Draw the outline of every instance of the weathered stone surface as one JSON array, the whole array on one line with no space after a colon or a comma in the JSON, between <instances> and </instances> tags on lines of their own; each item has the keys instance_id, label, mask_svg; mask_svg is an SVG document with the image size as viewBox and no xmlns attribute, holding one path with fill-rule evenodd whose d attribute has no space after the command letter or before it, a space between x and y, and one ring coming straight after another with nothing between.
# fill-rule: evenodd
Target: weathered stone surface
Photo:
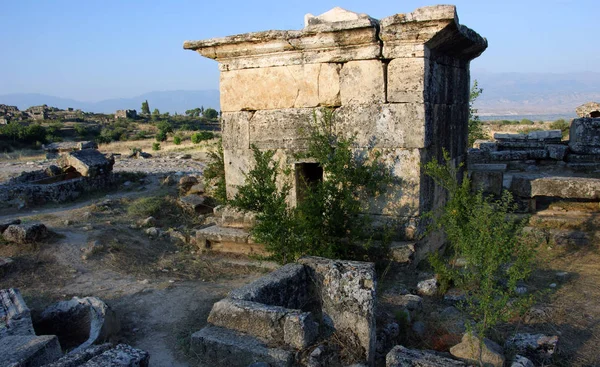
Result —
<instances>
[{"instance_id":1,"label":"weathered stone surface","mask_svg":"<svg viewBox=\"0 0 600 367\"><path fill-rule=\"evenodd\" d=\"M7 227L7 228L2 234L6 241L21 244L29 243L33 243L45 239L49 234L49 233L45 225L41 224L24 224L16 225L14 224Z\"/></svg>"},{"instance_id":2,"label":"weathered stone surface","mask_svg":"<svg viewBox=\"0 0 600 367\"><path fill-rule=\"evenodd\" d=\"M307 271L303 265L291 263L286 265L267 275L260 278L253 282L230 292L229 297L233 299L250 301L274 306L278 306L290 309L299 309L314 302L313 296L306 285L308 278Z\"/></svg>"},{"instance_id":3,"label":"weathered stone surface","mask_svg":"<svg viewBox=\"0 0 600 367\"><path fill-rule=\"evenodd\" d=\"M94 357L81 366L84 367L108 367L106 366L115 367L148 367L150 356L148 352L138 349L137 349L125 344L118 344L115 348L107 350L101 354Z\"/></svg>"},{"instance_id":4,"label":"weathered stone surface","mask_svg":"<svg viewBox=\"0 0 600 367\"><path fill-rule=\"evenodd\" d=\"M30 311L20 294L18 289L11 288L0 290L0 339L6 336L19 335L35 335L31 318Z\"/></svg>"},{"instance_id":5,"label":"weathered stone surface","mask_svg":"<svg viewBox=\"0 0 600 367\"><path fill-rule=\"evenodd\" d=\"M219 225L215 225L196 231L196 245L203 251L213 251L251 255L258 255L265 256L269 254L266 250L264 245L255 243L250 237L249 233L246 229L238 228L223 227Z\"/></svg>"},{"instance_id":6,"label":"weathered stone surface","mask_svg":"<svg viewBox=\"0 0 600 367\"><path fill-rule=\"evenodd\" d=\"M469 170L474 171L482 171L486 172L491 171L496 171L505 172L507 169L507 164L471 164L473 165L469 165Z\"/></svg>"},{"instance_id":7,"label":"weathered stone surface","mask_svg":"<svg viewBox=\"0 0 600 367\"><path fill-rule=\"evenodd\" d=\"M498 151L490 152L489 155L490 159L496 161L511 161L518 160L539 159L543 159L548 157L548 151L544 149L533 149L531 150L512 150Z\"/></svg>"},{"instance_id":8,"label":"weathered stone surface","mask_svg":"<svg viewBox=\"0 0 600 367\"><path fill-rule=\"evenodd\" d=\"M302 149L307 147L307 136L301 132L306 132L314 118L315 109L301 108L299 109L263 110L255 112L250 121L249 130L249 142L261 149Z\"/></svg>"},{"instance_id":9,"label":"weathered stone surface","mask_svg":"<svg viewBox=\"0 0 600 367\"><path fill-rule=\"evenodd\" d=\"M567 145L552 144L548 144L547 146L546 144L546 150L547 148L549 158L561 161L564 160L568 150L569 149Z\"/></svg>"},{"instance_id":10,"label":"weathered stone surface","mask_svg":"<svg viewBox=\"0 0 600 367\"><path fill-rule=\"evenodd\" d=\"M223 111L228 112L247 110L263 110L328 106L340 106L340 65L332 63L295 65L265 68L236 70L221 73L220 89L222 94L221 101L221 107Z\"/></svg>"},{"instance_id":11,"label":"weathered stone surface","mask_svg":"<svg viewBox=\"0 0 600 367\"><path fill-rule=\"evenodd\" d=\"M355 334L364 350L366 359L369 363L373 363L375 356L376 333L375 322L376 278L374 264L361 262L330 260L316 257L303 257L298 261L310 269L310 276L316 287L316 291L321 300L321 309L323 314L329 317L335 329L341 332Z\"/></svg>"},{"instance_id":12,"label":"weathered stone surface","mask_svg":"<svg viewBox=\"0 0 600 367\"><path fill-rule=\"evenodd\" d=\"M180 191L180 193L187 193L192 186L196 184L198 184L198 179L194 176L184 176L180 178L178 186Z\"/></svg>"},{"instance_id":13,"label":"weathered stone surface","mask_svg":"<svg viewBox=\"0 0 600 367\"><path fill-rule=\"evenodd\" d=\"M387 75L388 80L387 93L387 101L395 103L417 103L430 102L431 100L425 96L426 86L429 77L429 60L424 58L398 58L393 60L388 64Z\"/></svg>"},{"instance_id":14,"label":"weathered stone surface","mask_svg":"<svg viewBox=\"0 0 600 367\"><path fill-rule=\"evenodd\" d=\"M335 7L330 10L318 16L315 16L309 13L305 15L305 27L312 25L325 24L323 23L345 22L361 20L373 21L367 14L362 14L356 13L339 7Z\"/></svg>"},{"instance_id":15,"label":"weathered stone surface","mask_svg":"<svg viewBox=\"0 0 600 367\"><path fill-rule=\"evenodd\" d=\"M497 367L504 367L505 358L501 347L492 341L486 338L483 341L483 345L481 345L479 338L468 334L464 334L461 343L450 348L450 353L454 356L463 360L469 363L477 363L480 359L484 366Z\"/></svg>"},{"instance_id":16,"label":"weathered stone surface","mask_svg":"<svg viewBox=\"0 0 600 367\"><path fill-rule=\"evenodd\" d=\"M21 220L19 219L14 219L16 220L12 220L2 223L0 223L0 234L4 233L5 230L11 225L17 225L21 224Z\"/></svg>"},{"instance_id":17,"label":"weathered stone surface","mask_svg":"<svg viewBox=\"0 0 600 367\"><path fill-rule=\"evenodd\" d=\"M63 167L73 167L83 176L94 177L100 175L105 175L111 172L113 167L114 161L109 160L100 152L94 149L87 149L83 150L67 153L60 157L59 162Z\"/></svg>"},{"instance_id":18,"label":"weathered stone surface","mask_svg":"<svg viewBox=\"0 0 600 367\"><path fill-rule=\"evenodd\" d=\"M213 209L212 207L208 205L207 201L208 201L207 197L195 194L191 194L178 198L178 203L185 209L191 212L196 213L211 213Z\"/></svg>"},{"instance_id":19,"label":"weathered stone surface","mask_svg":"<svg viewBox=\"0 0 600 367\"><path fill-rule=\"evenodd\" d=\"M416 242L392 242L390 245L390 253L391 259L396 262L404 264L411 263L414 259L415 250Z\"/></svg>"},{"instance_id":20,"label":"weathered stone surface","mask_svg":"<svg viewBox=\"0 0 600 367\"><path fill-rule=\"evenodd\" d=\"M399 345L393 348L386 356L386 367L446 367L453 366L458 367L467 366L463 362L452 359L438 352L427 350L419 350L409 349Z\"/></svg>"},{"instance_id":21,"label":"weathered stone surface","mask_svg":"<svg viewBox=\"0 0 600 367\"><path fill-rule=\"evenodd\" d=\"M528 359L527 358L520 355L516 355L511 365L511 367L535 367L533 363Z\"/></svg>"},{"instance_id":22,"label":"weathered stone surface","mask_svg":"<svg viewBox=\"0 0 600 367\"><path fill-rule=\"evenodd\" d=\"M589 154L596 155L600 154L600 118L581 118L573 120L570 127L569 142L569 147L572 152L578 154Z\"/></svg>"},{"instance_id":23,"label":"weathered stone surface","mask_svg":"<svg viewBox=\"0 0 600 367\"><path fill-rule=\"evenodd\" d=\"M3 337L0 341L0 366L22 366L33 367L44 366L45 364L53 362L62 356L61 348L58 340L56 336L52 335L34 336L36 335L21 335L17 336L9 336Z\"/></svg>"},{"instance_id":24,"label":"weathered stone surface","mask_svg":"<svg viewBox=\"0 0 600 367\"><path fill-rule=\"evenodd\" d=\"M189 193L187 194L195 194L200 195L205 193L205 187L204 183L199 183L192 185L187 192Z\"/></svg>"},{"instance_id":25,"label":"weathered stone surface","mask_svg":"<svg viewBox=\"0 0 600 367\"><path fill-rule=\"evenodd\" d=\"M526 134L500 133L494 133L494 139L499 141L503 144L507 142L520 142L524 143L529 142L554 142L562 140L562 134L561 130L541 130L537 131L532 131Z\"/></svg>"},{"instance_id":26,"label":"weathered stone surface","mask_svg":"<svg viewBox=\"0 0 600 367\"><path fill-rule=\"evenodd\" d=\"M435 278L430 278L432 279L428 279L418 282L417 287L417 292L422 295L431 296L435 295L437 292L438 288L437 281Z\"/></svg>"},{"instance_id":27,"label":"weathered stone surface","mask_svg":"<svg viewBox=\"0 0 600 367\"><path fill-rule=\"evenodd\" d=\"M399 14L384 18L380 22L381 27L380 37L383 41L383 57L389 59L405 57L430 57L429 50L439 50L459 60L471 60L483 52L487 47L487 41L472 30L459 24L455 6L447 5L438 5L418 8L411 13ZM418 47L426 44L426 47Z\"/></svg>"},{"instance_id":28,"label":"weathered stone surface","mask_svg":"<svg viewBox=\"0 0 600 367\"><path fill-rule=\"evenodd\" d=\"M70 353L77 353L84 350L93 344L106 341L120 330L120 324L113 310L101 300L95 297L88 297L82 298L74 297L72 300L59 302L45 309L36 322L36 329L40 333L55 334L59 339L63 348L68 349L73 348Z\"/></svg>"},{"instance_id":29,"label":"weathered stone surface","mask_svg":"<svg viewBox=\"0 0 600 367\"><path fill-rule=\"evenodd\" d=\"M594 102L589 102L584 104L577 107L576 110L577 115L581 118L595 118L600 117L600 103Z\"/></svg>"},{"instance_id":30,"label":"weathered stone surface","mask_svg":"<svg viewBox=\"0 0 600 367\"><path fill-rule=\"evenodd\" d=\"M423 300L420 296L409 294L400 297L400 298L396 304L398 305L396 306L402 307L410 311L421 311L423 306Z\"/></svg>"},{"instance_id":31,"label":"weathered stone surface","mask_svg":"<svg viewBox=\"0 0 600 367\"><path fill-rule=\"evenodd\" d=\"M45 151L50 152L69 152L78 150L89 149L97 149L98 145L92 141L82 141L78 142L56 142L45 145L42 147Z\"/></svg>"},{"instance_id":32,"label":"weathered stone surface","mask_svg":"<svg viewBox=\"0 0 600 367\"><path fill-rule=\"evenodd\" d=\"M294 362L294 357L291 352L276 348L269 348L262 342L256 338L231 330L214 326L208 326L193 334L191 338L191 351L200 358L200 360L208 365L214 366L231 367L245 367L256 362L263 362L273 367L285 367L292 366Z\"/></svg>"},{"instance_id":33,"label":"weathered stone surface","mask_svg":"<svg viewBox=\"0 0 600 367\"><path fill-rule=\"evenodd\" d=\"M541 177L538 175L523 175L515 175L512 180L510 188L515 195L522 197L532 198L538 196L558 197L568 199L596 199L600 198L600 179L577 177Z\"/></svg>"},{"instance_id":34,"label":"weathered stone surface","mask_svg":"<svg viewBox=\"0 0 600 367\"><path fill-rule=\"evenodd\" d=\"M318 334L318 324L314 321L312 314L277 306L248 301L230 299L226 298L214 304L207 321L214 325L242 332L259 338L267 343L279 344L283 341L286 345L298 349L306 347L314 341Z\"/></svg>"},{"instance_id":35,"label":"weathered stone surface","mask_svg":"<svg viewBox=\"0 0 600 367\"><path fill-rule=\"evenodd\" d=\"M78 367L82 365L94 357L103 353L113 347L109 342L104 344L95 346L91 346L81 351L67 354L55 362L43 366L46 367Z\"/></svg>"},{"instance_id":36,"label":"weathered stone surface","mask_svg":"<svg viewBox=\"0 0 600 367\"><path fill-rule=\"evenodd\" d=\"M472 189L476 191L481 191L486 194L500 195L502 191L503 187L503 182L504 176L502 171L472 171L470 174L471 179Z\"/></svg>"},{"instance_id":37,"label":"weathered stone surface","mask_svg":"<svg viewBox=\"0 0 600 367\"><path fill-rule=\"evenodd\" d=\"M359 61L352 61L345 63L340 73L340 92L342 105L373 103L381 103L385 102L384 66L382 62L378 60L363 60Z\"/></svg>"},{"instance_id":38,"label":"weathered stone surface","mask_svg":"<svg viewBox=\"0 0 600 367\"><path fill-rule=\"evenodd\" d=\"M533 355L539 357L549 357L557 351L559 341L558 336L551 336L540 334L518 333L506 341L505 347L508 349L513 349L517 351L517 353L528 355Z\"/></svg>"},{"instance_id":39,"label":"weathered stone surface","mask_svg":"<svg viewBox=\"0 0 600 367\"><path fill-rule=\"evenodd\" d=\"M223 227L236 228L243 228L247 229L251 228L255 225L256 221L256 212L246 211L231 206L225 205L214 207L214 211L213 211L219 225Z\"/></svg>"},{"instance_id":40,"label":"weathered stone surface","mask_svg":"<svg viewBox=\"0 0 600 367\"><path fill-rule=\"evenodd\" d=\"M474 143L474 148L478 148L485 152L490 152L499 150L498 149L498 144L494 142L484 141L481 142L477 145L479 146L475 146L477 143L477 141Z\"/></svg>"},{"instance_id":41,"label":"weathered stone surface","mask_svg":"<svg viewBox=\"0 0 600 367\"><path fill-rule=\"evenodd\" d=\"M347 104L337 109L333 118L336 133L342 136L349 137L356 136L356 144L360 147L395 148L424 148L429 146L431 137L424 124L426 109L422 104L412 103L403 103L399 104Z\"/></svg>"}]
</instances>

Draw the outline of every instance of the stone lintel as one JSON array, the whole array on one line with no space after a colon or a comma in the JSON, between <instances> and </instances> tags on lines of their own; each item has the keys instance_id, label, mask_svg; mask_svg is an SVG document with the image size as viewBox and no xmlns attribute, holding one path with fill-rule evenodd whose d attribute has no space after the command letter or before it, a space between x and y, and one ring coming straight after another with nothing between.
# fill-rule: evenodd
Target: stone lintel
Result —
<instances>
[{"instance_id":1,"label":"stone lintel","mask_svg":"<svg viewBox=\"0 0 600 367\"><path fill-rule=\"evenodd\" d=\"M200 41L184 41L184 49L193 50L206 57L214 59L220 63L221 70L232 70L249 68L329 62L343 62L354 60L379 58L381 52L377 34L378 26L376 22L369 19L361 19L352 21L312 25L300 31L273 31L257 32Z\"/></svg>"},{"instance_id":2,"label":"stone lintel","mask_svg":"<svg viewBox=\"0 0 600 367\"><path fill-rule=\"evenodd\" d=\"M380 37L383 42L383 57L389 59L404 57L429 57L428 52L419 48L415 48L415 44L424 46L438 57L447 56L464 61L469 61L480 55L487 47L487 40L469 28L459 24L455 6L449 5L439 5L419 8L412 13L398 14L382 19L380 23L381 27Z\"/></svg>"}]
</instances>

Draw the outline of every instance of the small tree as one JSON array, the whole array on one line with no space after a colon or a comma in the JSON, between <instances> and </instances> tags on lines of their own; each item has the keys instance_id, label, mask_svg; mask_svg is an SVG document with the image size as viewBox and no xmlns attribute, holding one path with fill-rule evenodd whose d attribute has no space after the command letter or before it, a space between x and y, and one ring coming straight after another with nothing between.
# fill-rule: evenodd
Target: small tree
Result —
<instances>
[{"instance_id":1,"label":"small tree","mask_svg":"<svg viewBox=\"0 0 600 367\"><path fill-rule=\"evenodd\" d=\"M160 130L156 133L155 137L157 142L162 142L167 140L167 133L164 131Z\"/></svg>"},{"instance_id":2,"label":"small tree","mask_svg":"<svg viewBox=\"0 0 600 367\"><path fill-rule=\"evenodd\" d=\"M217 201L223 203L227 202L226 188L224 154L223 148L221 140L219 140L216 150L211 150L208 152L209 162L205 168L203 176L205 181L206 186Z\"/></svg>"},{"instance_id":3,"label":"small tree","mask_svg":"<svg viewBox=\"0 0 600 367\"><path fill-rule=\"evenodd\" d=\"M531 297L519 296L516 292L517 283L525 279L530 275L534 252L533 241L528 240L523 233L524 221L517 219L513 213L515 205L509 192L505 191L501 198L497 200L484 196L482 192L472 193L470 180L466 177L460 182L458 178L458 169L453 166L448 154L444 151L445 165L432 161L425 165L425 172L439 185L447 190L449 197L447 203L440 211L431 213L434 220L433 228L443 230L446 235L449 246L450 258L443 258L438 252L428 258L438 277L443 289L453 284L465 291L466 300L460 307L473 318L475 323L474 327L467 323L470 332L476 331L482 341L490 329L500 322L506 321L524 308L530 301ZM455 265L458 258L464 259L466 265L460 268Z\"/></svg>"},{"instance_id":4,"label":"small tree","mask_svg":"<svg viewBox=\"0 0 600 367\"><path fill-rule=\"evenodd\" d=\"M146 99L143 103L142 101L141 112L142 114L146 115L150 115L150 110L149 105L147 100Z\"/></svg>"},{"instance_id":5,"label":"small tree","mask_svg":"<svg viewBox=\"0 0 600 367\"><path fill-rule=\"evenodd\" d=\"M483 130L483 126L481 120L477 114L478 110L474 108L474 104L477 99L482 93L483 89L478 87L478 82L479 81L475 80L472 86L470 91L469 102L469 109L468 132L468 147L472 147L475 141L479 139L485 139L486 136Z\"/></svg>"},{"instance_id":6,"label":"small tree","mask_svg":"<svg viewBox=\"0 0 600 367\"><path fill-rule=\"evenodd\" d=\"M159 151L161 148L160 143L156 142L154 144L153 142L152 149L154 151Z\"/></svg>"},{"instance_id":7,"label":"small tree","mask_svg":"<svg viewBox=\"0 0 600 367\"><path fill-rule=\"evenodd\" d=\"M175 136L173 139L174 144L176 145L180 145L182 141L182 138L179 136Z\"/></svg>"},{"instance_id":8,"label":"small tree","mask_svg":"<svg viewBox=\"0 0 600 367\"><path fill-rule=\"evenodd\" d=\"M154 120L158 120L160 117L160 113L159 109L154 109L154 111L152 113L152 117Z\"/></svg>"},{"instance_id":9,"label":"small tree","mask_svg":"<svg viewBox=\"0 0 600 367\"><path fill-rule=\"evenodd\" d=\"M203 111L203 116L208 119L215 119L218 117L218 113L215 109L211 108L207 108L207 109Z\"/></svg>"}]
</instances>

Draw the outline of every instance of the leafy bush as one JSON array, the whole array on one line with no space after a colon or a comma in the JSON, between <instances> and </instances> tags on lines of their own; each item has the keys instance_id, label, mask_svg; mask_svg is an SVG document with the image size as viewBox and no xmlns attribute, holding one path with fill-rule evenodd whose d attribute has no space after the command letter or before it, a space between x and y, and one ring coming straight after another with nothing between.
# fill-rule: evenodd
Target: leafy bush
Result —
<instances>
[{"instance_id":1,"label":"leafy bush","mask_svg":"<svg viewBox=\"0 0 600 367\"><path fill-rule=\"evenodd\" d=\"M458 179L458 170L452 164L447 153L444 153L445 165L432 161L425 165L426 174L447 191L449 196L447 203L440 211L431 214L434 220L434 229L441 229L445 232L449 245L450 258L444 258L438 253L430 255L430 263L438 275L443 289L453 284L465 291L466 300L460 307L471 316L475 322L474 330L468 322L469 331L476 331L478 335L483 336L499 322L506 321L520 311L532 298L516 295L516 285L530 275L534 252L533 242L526 239L523 234L524 221L516 218L513 213L515 205L509 192L505 191L501 198L496 200L484 196L482 192L472 193L470 179L465 177L461 183ZM458 258L464 259L466 265L462 268L455 265Z\"/></svg>"},{"instance_id":2,"label":"leafy bush","mask_svg":"<svg viewBox=\"0 0 600 367\"><path fill-rule=\"evenodd\" d=\"M159 151L161 148L160 143L156 142L155 141L152 145L152 150L155 151Z\"/></svg>"},{"instance_id":3,"label":"leafy bush","mask_svg":"<svg viewBox=\"0 0 600 367\"><path fill-rule=\"evenodd\" d=\"M553 129L561 130L563 139L569 135L570 123L569 123L563 119L558 119L550 124L550 128Z\"/></svg>"},{"instance_id":4,"label":"leafy bush","mask_svg":"<svg viewBox=\"0 0 600 367\"><path fill-rule=\"evenodd\" d=\"M472 147L475 141L479 139L485 139L486 136L483 130L483 124L477 114L478 110L474 108L474 104L477 99L482 93L483 89L478 87L478 82L475 80L470 90L469 103L468 135L468 147Z\"/></svg>"},{"instance_id":5,"label":"leafy bush","mask_svg":"<svg viewBox=\"0 0 600 367\"><path fill-rule=\"evenodd\" d=\"M146 197L140 198L135 200L128 206L127 211L129 215L143 218L151 216L157 217L161 211L161 209L165 204L165 198L162 196L155 196L153 197Z\"/></svg>"},{"instance_id":6,"label":"leafy bush","mask_svg":"<svg viewBox=\"0 0 600 367\"><path fill-rule=\"evenodd\" d=\"M173 140L174 144L176 145L180 145L182 141L182 138L179 136L175 136Z\"/></svg>"},{"instance_id":7,"label":"leafy bush","mask_svg":"<svg viewBox=\"0 0 600 367\"><path fill-rule=\"evenodd\" d=\"M205 181L206 187L209 188L215 187L211 192L212 196L218 201L222 203L227 202L225 172L224 155L222 143L219 139L216 150L211 150L208 152L209 162L205 168L203 176Z\"/></svg>"},{"instance_id":8,"label":"leafy bush","mask_svg":"<svg viewBox=\"0 0 600 367\"><path fill-rule=\"evenodd\" d=\"M191 139L191 141L195 144L197 144L201 142L201 141L210 140L214 138L214 133L209 131L203 131L192 134Z\"/></svg>"},{"instance_id":9,"label":"leafy bush","mask_svg":"<svg viewBox=\"0 0 600 367\"><path fill-rule=\"evenodd\" d=\"M155 136L156 141L159 142L163 142L167 140L167 136L166 132L162 131L158 131Z\"/></svg>"},{"instance_id":10,"label":"leafy bush","mask_svg":"<svg viewBox=\"0 0 600 367\"><path fill-rule=\"evenodd\" d=\"M44 127L39 124L35 124L27 125L16 122L13 122L5 125L0 125L0 139L27 144L46 143L47 131Z\"/></svg>"},{"instance_id":11,"label":"leafy bush","mask_svg":"<svg viewBox=\"0 0 600 367\"><path fill-rule=\"evenodd\" d=\"M520 124L525 125L532 125L535 123L532 120L528 119L522 119L520 122Z\"/></svg>"},{"instance_id":12,"label":"leafy bush","mask_svg":"<svg viewBox=\"0 0 600 367\"><path fill-rule=\"evenodd\" d=\"M309 183L302 183L306 188L304 198L298 202L295 208L289 208L286 202L291 186L289 182L289 172L281 169L278 163L273 160L274 151L263 152L252 146L256 166L246 174L246 181L231 203L243 209L258 211L256 225L252 230L252 234L256 241L265 244L267 249L273 254L273 259L284 263L294 260L303 255L311 255L346 258L357 257L370 245L371 225L371 218L364 214L368 197L378 197L392 180L390 170L379 161L379 154L374 152L357 151L353 138L340 138L332 133L331 113L324 110L324 117L319 121L315 120L308 134L309 147L307 153L301 158L311 158L323 169L326 179ZM277 183L279 178L283 182L279 189Z\"/></svg>"}]
</instances>

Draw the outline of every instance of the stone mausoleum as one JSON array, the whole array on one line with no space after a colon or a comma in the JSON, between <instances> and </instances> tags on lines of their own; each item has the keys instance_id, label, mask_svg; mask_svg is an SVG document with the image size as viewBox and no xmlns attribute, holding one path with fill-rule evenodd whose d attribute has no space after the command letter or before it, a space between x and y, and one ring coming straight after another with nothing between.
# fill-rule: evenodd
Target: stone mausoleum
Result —
<instances>
[{"instance_id":1,"label":"stone mausoleum","mask_svg":"<svg viewBox=\"0 0 600 367\"><path fill-rule=\"evenodd\" d=\"M466 155L470 84L469 63L486 49L487 41L474 31L460 24L454 5L439 5L419 8L411 13L400 13L380 20L337 8L316 17L309 14L305 17L305 27L301 30L258 32L198 41L185 41L184 48L218 61L220 70L220 95L223 129L223 142L228 196L232 197L252 163L251 145L277 151L277 157L296 173L296 183L301 176L309 180L320 179L324 173L314 163L295 159L293 153L300 151L307 145L302 132L324 108L332 109L334 126L338 133L347 136L356 135L358 148L373 147L380 150L400 182L375 212L383 218L405 218L404 235L408 240L419 232L418 217L435 206L441 194L423 172L422 163L441 158L444 148L456 162L464 160ZM299 195L299 185L292 191L291 204L295 203Z\"/></svg>"}]
</instances>

